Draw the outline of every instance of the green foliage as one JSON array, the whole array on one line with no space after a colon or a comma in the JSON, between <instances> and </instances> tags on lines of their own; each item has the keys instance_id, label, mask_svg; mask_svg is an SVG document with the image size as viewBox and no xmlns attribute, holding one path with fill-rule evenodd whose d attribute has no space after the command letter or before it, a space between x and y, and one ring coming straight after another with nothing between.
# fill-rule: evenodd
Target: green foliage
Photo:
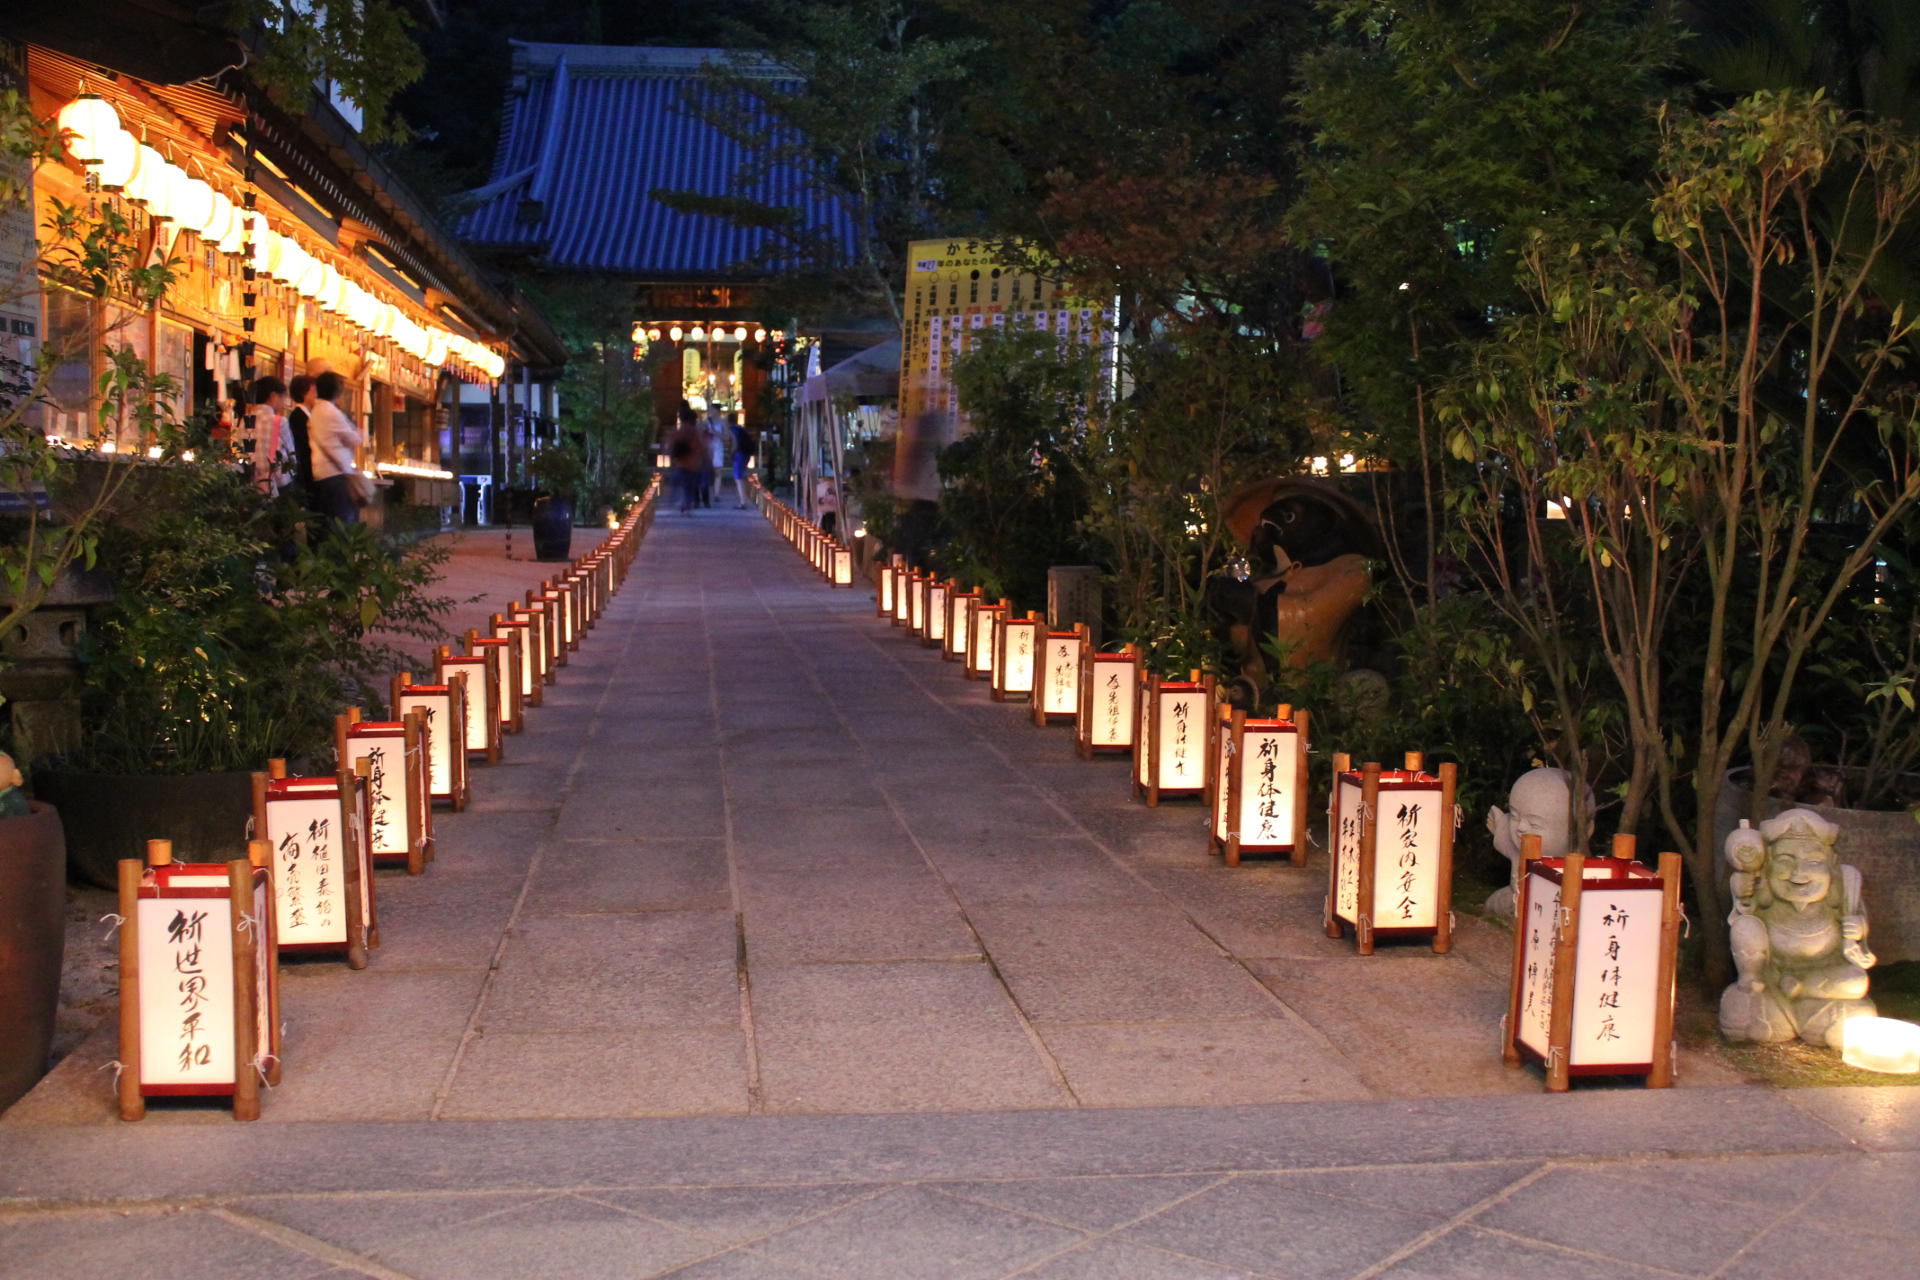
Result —
<instances>
[{"instance_id":1,"label":"green foliage","mask_svg":"<svg viewBox=\"0 0 1920 1280\"><path fill-rule=\"evenodd\" d=\"M398 0L355 0L351 3L309 3L305 0L227 0L225 18L229 27L252 47L254 59L250 73L295 115L306 110L317 82L332 80L362 111L362 134L370 141L405 141L407 126L393 114L393 98L421 75L425 64L413 37L417 22L409 6Z\"/></svg>"},{"instance_id":2,"label":"green foliage","mask_svg":"<svg viewBox=\"0 0 1920 1280\"><path fill-rule=\"evenodd\" d=\"M332 717L347 706L381 707L389 674L409 663L400 641L422 645L441 636L437 621L451 603L429 593L447 553L433 544L389 546L366 524L338 528L317 546L283 559L298 513L285 506L267 506L238 475L217 463L178 464L146 470L129 490L130 503L104 531L102 554L113 567L114 598L89 633L83 694L86 745L72 765L108 772L169 773L246 770L275 755L322 762L329 756Z\"/></svg>"},{"instance_id":3,"label":"green foliage","mask_svg":"<svg viewBox=\"0 0 1920 1280\"><path fill-rule=\"evenodd\" d=\"M650 376L677 378L677 370L670 362L637 360L631 334L634 314L632 285L616 280L545 277L527 284L568 350L568 360L558 387L562 429L581 454L585 474L565 488L589 505L611 504L620 493L640 491L651 471L652 446L657 430Z\"/></svg>"},{"instance_id":4,"label":"green foliage","mask_svg":"<svg viewBox=\"0 0 1920 1280\"><path fill-rule=\"evenodd\" d=\"M587 478L587 469L579 451L567 442L545 445L533 452L526 464L529 478L539 489L556 498L575 502Z\"/></svg>"},{"instance_id":5,"label":"green foliage","mask_svg":"<svg viewBox=\"0 0 1920 1280\"><path fill-rule=\"evenodd\" d=\"M1094 398L1098 365L1088 348L1063 348L1051 335L1009 328L998 332L961 357L953 373L961 405L971 415L972 432L941 451L938 461L943 487L939 506L947 536L935 553L941 567L994 596L1007 596L1021 609L1044 605L1049 566L1085 562L1088 551L1079 531L1089 503L1081 454L1084 447L1084 411Z\"/></svg>"}]
</instances>

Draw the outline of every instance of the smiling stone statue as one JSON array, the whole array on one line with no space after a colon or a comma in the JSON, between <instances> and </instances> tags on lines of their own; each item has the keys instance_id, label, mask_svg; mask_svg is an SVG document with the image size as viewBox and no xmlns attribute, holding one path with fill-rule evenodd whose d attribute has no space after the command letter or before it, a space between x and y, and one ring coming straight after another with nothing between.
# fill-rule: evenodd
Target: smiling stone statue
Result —
<instances>
[{"instance_id":1,"label":"smiling stone statue","mask_svg":"<svg viewBox=\"0 0 1920 1280\"><path fill-rule=\"evenodd\" d=\"M1496 850L1505 856L1511 865L1509 886L1496 891L1487 901L1487 910L1509 917L1514 916L1519 873L1521 839L1527 835L1539 835L1542 842L1541 857L1560 858L1575 849L1584 849L1591 835L1594 800L1590 790L1586 798L1587 828L1577 839L1573 830L1572 789L1569 775L1562 769L1541 767L1521 775L1510 788L1507 808L1491 807L1486 820Z\"/></svg>"},{"instance_id":2,"label":"smiling stone statue","mask_svg":"<svg viewBox=\"0 0 1920 1280\"><path fill-rule=\"evenodd\" d=\"M1861 875L1854 867L1838 863L1833 849L1841 829L1810 809L1791 809L1753 828L1744 823L1725 840L1734 908L1730 917L1732 949L1738 978L1723 994L1719 1015L1721 1030L1729 1039L1762 1042L1804 1041L1839 1049L1842 1023L1849 1017L1874 1015L1867 971L1876 961L1864 943L1869 928L1861 898Z\"/></svg>"}]
</instances>

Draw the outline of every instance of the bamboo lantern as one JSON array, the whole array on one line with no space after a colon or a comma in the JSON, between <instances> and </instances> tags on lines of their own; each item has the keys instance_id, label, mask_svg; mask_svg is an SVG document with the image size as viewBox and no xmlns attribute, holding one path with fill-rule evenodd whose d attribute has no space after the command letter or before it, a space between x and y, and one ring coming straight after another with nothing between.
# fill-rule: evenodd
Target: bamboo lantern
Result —
<instances>
[{"instance_id":1,"label":"bamboo lantern","mask_svg":"<svg viewBox=\"0 0 1920 1280\"><path fill-rule=\"evenodd\" d=\"M565 619L564 598L551 583L536 596L530 595L530 601L536 600L545 607L545 615L548 626L548 641L551 658L549 681L555 678L552 668L567 666L569 649Z\"/></svg>"},{"instance_id":2,"label":"bamboo lantern","mask_svg":"<svg viewBox=\"0 0 1920 1280\"><path fill-rule=\"evenodd\" d=\"M1141 686L1140 663L1137 649L1130 645L1118 652L1098 652L1088 640L1082 640L1078 686L1080 707L1076 720L1076 745L1082 758L1091 760L1096 753L1128 753L1134 750Z\"/></svg>"},{"instance_id":3,"label":"bamboo lantern","mask_svg":"<svg viewBox=\"0 0 1920 1280\"><path fill-rule=\"evenodd\" d=\"M949 621L949 599L953 589L952 580L931 580L926 587L926 601L922 633L924 646L943 650Z\"/></svg>"},{"instance_id":4,"label":"bamboo lantern","mask_svg":"<svg viewBox=\"0 0 1920 1280\"><path fill-rule=\"evenodd\" d=\"M269 761L269 772L253 774L253 831L271 844L277 939L281 952L343 952L350 969L365 968L368 949L379 944L368 827L368 797L365 782L357 773L344 771L331 778L286 778L283 761Z\"/></svg>"},{"instance_id":5,"label":"bamboo lantern","mask_svg":"<svg viewBox=\"0 0 1920 1280\"><path fill-rule=\"evenodd\" d=\"M500 759L500 719L495 703L498 691L498 682L491 672L489 659L483 654L457 655L446 645L436 648L436 682L448 685L461 683L465 720L463 732L469 762L475 755L482 756L491 765Z\"/></svg>"},{"instance_id":6,"label":"bamboo lantern","mask_svg":"<svg viewBox=\"0 0 1920 1280\"><path fill-rule=\"evenodd\" d=\"M392 707L399 714L417 710L425 721L423 734L431 801L448 803L457 811L465 809L468 796L465 732L466 713L459 686L442 684L413 684L410 673L401 673L392 679Z\"/></svg>"},{"instance_id":7,"label":"bamboo lantern","mask_svg":"<svg viewBox=\"0 0 1920 1280\"><path fill-rule=\"evenodd\" d=\"M972 618L972 605L981 598L979 591L960 591L956 583L949 596L949 616L942 648L943 660L965 662L968 653L969 629Z\"/></svg>"},{"instance_id":8,"label":"bamboo lantern","mask_svg":"<svg viewBox=\"0 0 1920 1280\"><path fill-rule=\"evenodd\" d=\"M1674 986L1681 919L1680 857L1674 853L1660 854L1657 871L1634 860L1633 837L1615 836L1612 857L1540 858L1538 836L1523 837L1523 863L1503 1055L1511 1067L1530 1060L1545 1065L1547 1091L1566 1091L1573 1076L1642 1074L1648 1087L1670 1087L1674 1073Z\"/></svg>"},{"instance_id":9,"label":"bamboo lantern","mask_svg":"<svg viewBox=\"0 0 1920 1280\"><path fill-rule=\"evenodd\" d=\"M891 619L893 615L899 569L893 563L887 562L878 566L878 573L876 601L876 616Z\"/></svg>"},{"instance_id":10,"label":"bamboo lantern","mask_svg":"<svg viewBox=\"0 0 1920 1280\"><path fill-rule=\"evenodd\" d=\"M1214 698L1214 678L1194 671L1186 681L1167 681L1156 675L1149 676L1141 691L1141 729L1135 753L1134 793L1155 808L1163 798L1205 797L1208 793L1210 720Z\"/></svg>"},{"instance_id":11,"label":"bamboo lantern","mask_svg":"<svg viewBox=\"0 0 1920 1280\"><path fill-rule=\"evenodd\" d=\"M917 574L912 570L902 566L897 568L896 573L892 615L892 626L906 626L909 621L910 600L913 594L913 581Z\"/></svg>"},{"instance_id":12,"label":"bamboo lantern","mask_svg":"<svg viewBox=\"0 0 1920 1280\"><path fill-rule=\"evenodd\" d=\"M544 686L553 681L553 657L550 646L544 604L514 602L509 605L510 618L524 622L528 629L526 638L532 657L533 672L532 705L540 705L544 696Z\"/></svg>"},{"instance_id":13,"label":"bamboo lantern","mask_svg":"<svg viewBox=\"0 0 1920 1280\"><path fill-rule=\"evenodd\" d=\"M966 679L990 678L993 670L998 621L1008 613L1009 603L1004 599L996 603L988 603L982 598L976 600L971 609L971 619L969 627L969 648L965 671Z\"/></svg>"},{"instance_id":14,"label":"bamboo lantern","mask_svg":"<svg viewBox=\"0 0 1920 1280\"><path fill-rule=\"evenodd\" d=\"M148 1096L231 1096L234 1119L248 1122L260 1116L260 1083L278 1084L281 1072L278 956L269 845L264 841L249 841L249 858L214 864L175 864L169 840L149 840L146 860L124 859L118 866L119 960L119 1110L124 1121L142 1120Z\"/></svg>"},{"instance_id":15,"label":"bamboo lantern","mask_svg":"<svg viewBox=\"0 0 1920 1280\"><path fill-rule=\"evenodd\" d=\"M496 637L512 638L515 643L515 663L520 707L541 705L540 682L533 631L530 619L523 616L509 618L496 613L493 617L493 630Z\"/></svg>"},{"instance_id":16,"label":"bamboo lantern","mask_svg":"<svg viewBox=\"0 0 1920 1280\"><path fill-rule=\"evenodd\" d=\"M335 717L336 768L357 773L364 759L369 797L368 833L372 861L404 861L409 875L421 875L430 856L433 839L421 711L408 711L401 721L371 722L361 720L358 707Z\"/></svg>"},{"instance_id":17,"label":"bamboo lantern","mask_svg":"<svg viewBox=\"0 0 1920 1280\"><path fill-rule=\"evenodd\" d=\"M1457 823L1455 766L1443 763L1436 774L1425 772L1420 753L1407 753L1402 770L1386 771L1372 762L1355 771L1345 752L1334 755L1334 783L1329 803L1329 887L1326 902L1326 933L1336 939L1353 928L1360 955L1372 955L1376 938L1430 938L1433 952L1446 954L1451 948L1451 894L1454 836Z\"/></svg>"},{"instance_id":18,"label":"bamboo lantern","mask_svg":"<svg viewBox=\"0 0 1920 1280\"><path fill-rule=\"evenodd\" d=\"M570 576L554 580L553 593L559 604L563 653L577 650L579 642L576 592L575 585Z\"/></svg>"},{"instance_id":19,"label":"bamboo lantern","mask_svg":"<svg viewBox=\"0 0 1920 1280\"><path fill-rule=\"evenodd\" d=\"M1029 701L1033 697L1042 624L1040 614L1030 611L1023 616L1016 616L1010 611L1003 615L995 629L993 664L991 671L990 691L994 701Z\"/></svg>"},{"instance_id":20,"label":"bamboo lantern","mask_svg":"<svg viewBox=\"0 0 1920 1280\"><path fill-rule=\"evenodd\" d=\"M832 582L835 587L852 587L854 583L853 558L851 550L847 547L836 543L832 550L833 577Z\"/></svg>"},{"instance_id":21,"label":"bamboo lantern","mask_svg":"<svg viewBox=\"0 0 1920 1280\"><path fill-rule=\"evenodd\" d=\"M924 634L927 599L927 587L932 575L916 572L909 575L908 584L906 625L911 636L917 637Z\"/></svg>"},{"instance_id":22,"label":"bamboo lantern","mask_svg":"<svg viewBox=\"0 0 1920 1280\"><path fill-rule=\"evenodd\" d=\"M494 682L494 694L492 700L502 733L519 733L523 727L521 687L518 678L518 632L510 632L503 636L480 637L476 631L469 629L466 648L470 654L487 657Z\"/></svg>"},{"instance_id":23,"label":"bamboo lantern","mask_svg":"<svg viewBox=\"0 0 1920 1280\"><path fill-rule=\"evenodd\" d=\"M1087 640L1086 625L1077 623L1072 630L1064 632L1043 631L1040 638L1040 652L1032 693L1032 713L1035 726L1075 721L1079 708L1080 650Z\"/></svg>"},{"instance_id":24,"label":"bamboo lantern","mask_svg":"<svg viewBox=\"0 0 1920 1280\"><path fill-rule=\"evenodd\" d=\"M1242 710L1221 708L1216 719L1214 766L1210 781L1210 844L1222 853L1227 866L1239 866L1242 853L1287 854L1293 866L1305 866L1307 850L1306 800L1308 788L1309 712L1282 704L1273 718L1248 718Z\"/></svg>"}]
</instances>

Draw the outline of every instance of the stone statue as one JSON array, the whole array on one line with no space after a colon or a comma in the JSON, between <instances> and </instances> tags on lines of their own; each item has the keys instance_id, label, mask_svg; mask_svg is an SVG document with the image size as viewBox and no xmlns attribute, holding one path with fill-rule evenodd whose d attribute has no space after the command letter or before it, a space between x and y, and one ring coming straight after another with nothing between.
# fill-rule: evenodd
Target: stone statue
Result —
<instances>
[{"instance_id":1,"label":"stone statue","mask_svg":"<svg viewBox=\"0 0 1920 1280\"><path fill-rule=\"evenodd\" d=\"M0 817L25 816L31 812L25 789L24 778L10 755L0 752Z\"/></svg>"},{"instance_id":2,"label":"stone statue","mask_svg":"<svg viewBox=\"0 0 1920 1280\"><path fill-rule=\"evenodd\" d=\"M1734 907L1729 919L1737 980L1723 992L1719 1013L1720 1030L1730 1039L1763 1042L1803 1041L1840 1049L1842 1023L1849 1017L1874 1015L1867 971L1876 961L1864 943L1868 930L1858 869L1837 862L1834 847L1841 829L1812 810L1796 807L1762 823L1757 830L1744 822L1725 841Z\"/></svg>"},{"instance_id":3,"label":"stone statue","mask_svg":"<svg viewBox=\"0 0 1920 1280\"><path fill-rule=\"evenodd\" d=\"M1487 909L1510 918L1515 914L1520 873L1521 838L1531 834L1541 836L1541 857L1558 858L1585 847L1591 839L1594 798L1590 789L1586 798L1587 828L1577 836L1573 829L1571 779L1567 771L1541 766L1521 775L1510 788L1507 808L1490 807L1486 820L1495 848L1510 862L1510 884L1488 897Z\"/></svg>"}]
</instances>

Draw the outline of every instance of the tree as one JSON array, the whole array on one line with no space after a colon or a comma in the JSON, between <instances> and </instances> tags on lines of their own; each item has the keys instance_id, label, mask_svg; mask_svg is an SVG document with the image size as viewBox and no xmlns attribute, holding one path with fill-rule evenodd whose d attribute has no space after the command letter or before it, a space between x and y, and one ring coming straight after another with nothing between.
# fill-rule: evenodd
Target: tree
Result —
<instances>
[{"instance_id":1,"label":"tree","mask_svg":"<svg viewBox=\"0 0 1920 1280\"><path fill-rule=\"evenodd\" d=\"M768 171L791 171L812 191L843 206L855 226L851 255L828 228L807 226L794 209L742 197L659 191L653 196L686 212L710 214L774 233L768 265L784 273L814 276L827 289L864 306L883 308L898 327L908 242L946 233L951 210L941 202L935 169L947 119L940 91L966 78L968 57L980 47L975 40L942 33L925 7L894 0L846 0L840 3L773 0L734 38L741 51L711 71L707 90L686 103L689 110L747 150L751 159L734 184L749 191Z\"/></svg>"},{"instance_id":2,"label":"tree","mask_svg":"<svg viewBox=\"0 0 1920 1280\"><path fill-rule=\"evenodd\" d=\"M1634 758L1627 818L1649 803L1683 856L1702 912L1710 977L1725 980L1726 904L1716 845L1716 810L1727 773L1743 752L1753 763L1755 803L1765 796L1791 723L1796 689L1839 609L1865 587L1885 539L1920 505L1920 399L1902 361L1915 321L1871 291L1876 265L1920 204L1920 147L1897 129L1852 118L1821 94L1759 93L1711 116L1666 116L1644 248L1622 234L1587 242L1537 234L1522 255L1532 310L1511 320L1442 398L1450 449L1488 478L1471 505L1486 509L1518 494L1532 539L1543 540L1543 499L1560 494L1569 546L1590 579L1599 633L1625 708ZM1682 676L1693 684L1679 717L1670 707Z\"/></svg>"},{"instance_id":3,"label":"tree","mask_svg":"<svg viewBox=\"0 0 1920 1280\"><path fill-rule=\"evenodd\" d=\"M568 350L568 361L559 385L561 427L584 447L589 501L611 501L622 485L636 478L635 469L649 460L656 429L645 363L635 357L631 285L595 277L547 277L527 283Z\"/></svg>"}]
</instances>

